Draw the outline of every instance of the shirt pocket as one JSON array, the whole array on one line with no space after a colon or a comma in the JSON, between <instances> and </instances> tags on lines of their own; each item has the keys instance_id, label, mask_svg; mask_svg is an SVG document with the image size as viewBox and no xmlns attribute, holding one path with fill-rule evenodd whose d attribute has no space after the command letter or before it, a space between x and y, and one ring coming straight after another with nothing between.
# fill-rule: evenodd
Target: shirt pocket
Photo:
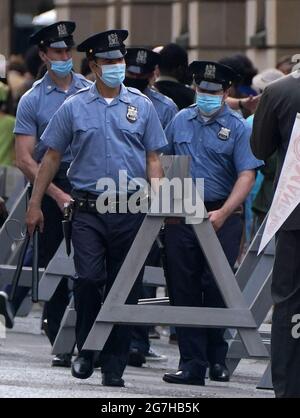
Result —
<instances>
[{"instance_id":1,"label":"shirt pocket","mask_svg":"<svg viewBox=\"0 0 300 418\"><path fill-rule=\"evenodd\" d=\"M119 127L122 132L128 132L135 135L139 135L142 136L144 131L143 125L142 121L138 119L134 122L131 122L126 119L122 119L121 118Z\"/></svg>"},{"instance_id":2,"label":"shirt pocket","mask_svg":"<svg viewBox=\"0 0 300 418\"><path fill-rule=\"evenodd\" d=\"M205 135L205 131L204 134L204 139L203 143L204 145L208 150L213 151L218 154L231 155L233 154L234 148L234 139L232 136L225 140L218 138L218 134L211 135L209 134Z\"/></svg>"},{"instance_id":3,"label":"shirt pocket","mask_svg":"<svg viewBox=\"0 0 300 418\"><path fill-rule=\"evenodd\" d=\"M175 154L184 155L191 155L193 151L192 148L192 136L190 132L186 131L176 131L173 137L173 142Z\"/></svg>"},{"instance_id":4,"label":"shirt pocket","mask_svg":"<svg viewBox=\"0 0 300 418\"><path fill-rule=\"evenodd\" d=\"M96 118L85 118L81 119L79 118L75 120L74 128L74 132L78 133L81 132L86 132L90 130L96 129L100 129L101 127L101 120L100 120Z\"/></svg>"}]
</instances>

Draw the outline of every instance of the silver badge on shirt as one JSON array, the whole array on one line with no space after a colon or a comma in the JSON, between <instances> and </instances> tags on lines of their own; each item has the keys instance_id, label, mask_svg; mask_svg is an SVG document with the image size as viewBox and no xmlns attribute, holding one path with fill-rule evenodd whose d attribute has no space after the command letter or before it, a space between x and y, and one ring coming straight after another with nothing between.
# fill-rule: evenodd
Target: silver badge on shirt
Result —
<instances>
[{"instance_id":1,"label":"silver badge on shirt","mask_svg":"<svg viewBox=\"0 0 300 418\"><path fill-rule=\"evenodd\" d=\"M129 105L128 104L127 113L127 119L128 121L133 123L137 121L138 115L138 110L135 106Z\"/></svg>"},{"instance_id":2,"label":"silver badge on shirt","mask_svg":"<svg viewBox=\"0 0 300 418\"><path fill-rule=\"evenodd\" d=\"M228 140L230 136L231 130L227 128L222 127L218 134L218 138L224 141Z\"/></svg>"}]
</instances>

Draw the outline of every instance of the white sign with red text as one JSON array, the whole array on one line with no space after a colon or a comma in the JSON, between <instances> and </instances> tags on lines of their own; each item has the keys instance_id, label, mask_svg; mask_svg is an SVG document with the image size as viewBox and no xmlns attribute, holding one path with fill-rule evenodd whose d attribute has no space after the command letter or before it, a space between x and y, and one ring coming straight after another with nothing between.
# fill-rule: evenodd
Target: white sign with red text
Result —
<instances>
[{"instance_id":1,"label":"white sign with red text","mask_svg":"<svg viewBox=\"0 0 300 418\"><path fill-rule=\"evenodd\" d=\"M300 113L297 113L288 148L284 162L279 180L272 203L268 216L266 225L259 248L258 255L263 250L298 205L300 202Z\"/></svg>"}]
</instances>

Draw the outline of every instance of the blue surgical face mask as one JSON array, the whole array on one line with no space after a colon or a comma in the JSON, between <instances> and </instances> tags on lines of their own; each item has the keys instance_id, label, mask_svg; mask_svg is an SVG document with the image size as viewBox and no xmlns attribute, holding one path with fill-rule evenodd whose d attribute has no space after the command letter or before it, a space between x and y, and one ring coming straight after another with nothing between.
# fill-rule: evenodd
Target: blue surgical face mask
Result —
<instances>
[{"instance_id":1,"label":"blue surgical face mask","mask_svg":"<svg viewBox=\"0 0 300 418\"><path fill-rule=\"evenodd\" d=\"M58 77L63 78L69 75L72 70L73 66L73 62L71 57L69 60L65 61L50 61L51 65L51 69Z\"/></svg>"},{"instance_id":2,"label":"blue surgical face mask","mask_svg":"<svg viewBox=\"0 0 300 418\"><path fill-rule=\"evenodd\" d=\"M217 95L213 95L202 93L197 93L197 105L201 113L206 116L211 116L218 112L222 106L223 104L223 96Z\"/></svg>"},{"instance_id":3,"label":"blue surgical face mask","mask_svg":"<svg viewBox=\"0 0 300 418\"><path fill-rule=\"evenodd\" d=\"M98 77L102 80L105 85L111 88L115 88L121 85L123 82L125 78L126 66L125 64L114 64L110 65L103 65L101 66L102 72L102 76L98 75ZM99 65L96 66L100 67Z\"/></svg>"}]
</instances>

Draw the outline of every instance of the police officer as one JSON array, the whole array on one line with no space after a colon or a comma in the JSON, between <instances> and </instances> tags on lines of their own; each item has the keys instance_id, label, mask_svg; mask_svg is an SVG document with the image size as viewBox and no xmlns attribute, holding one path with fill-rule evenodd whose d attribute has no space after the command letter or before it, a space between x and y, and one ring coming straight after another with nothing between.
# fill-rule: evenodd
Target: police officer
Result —
<instances>
[{"instance_id":1,"label":"police officer","mask_svg":"<svg viewBox=\"0 0 300 418\"><path fill-rule=\"evenodd\" d=\"M110 289L131 245L143 219L143 213L120 213L119 206L121 197L128 199L131 194L124 191L119 183L119 170L126 170L128 181L136 182L138 188L141 179L159 178L164 174L156 150L168 144L156 112L150 100L135 89L126 88L123 83L125 76L125 48L124 41L128 35L127 30L111 30L90 37L78 46L78 51L87 53L91 69L98 79L92 86L83 90L68 100L56 113L43 136L44 144L49 147L37 177L27 216L27 223L31 233L36 225L42 226L43 216L40 207L41 198L58 168L61 158L69 145L74 158L67 175L73 188L72 194L75 200L75 210L72 228L72 240L74 248L74 259L77 275L74 287L75 308L77 313L76 332L76 340L79 353L72 366L73 377L84 379L89 377L93 372L94 351L83 350L84 343L97 316L103 299ZM115 326L101 354L102 372L102 384L110 386L124 386L122 375L126 365L130 343L130 329L125 326ZM115 213L102 211L98 212L96 201L104 193L112 193L112 186L103 186L103 180L115 183L119 192L115 200ZM136 303L139 289L136 285L128 299L128 303Z\"/></svg>"},{"instance_id":2,"label":"police officer","mask_svg":"<svg viewBox=\"0 0 300 418\"><path fill-rule=\"evenodd\" d=\"M40 139L52 116L68 97L85 87L91 84L82 76L73 72L72 54L71 49L74 45L73 34L76 26L74 22L68 21L61 21L44 28L31 36L31 44L39 46L39 54L47 69L45 76L34 84L32 88L21 98L17 111L16 124L14 131L16 135L16 164L32 184L38 170L38 165L44 151L41 145ZM45 268L56 252L63 238L61 222L64 203L70 202L70 185L66 177L66 173L72 159L70 150L65 151L58 172L48 188L42 204L45 221L44 231L40 238L39 266ZM64 278L61 282L52 298L45 306L45 314L47 321L47 334L52 345L54 343L65 309L69 301L68 281ZM52 366L66 366L70 367L71 361L70 355L62 355L55 356L52 362ZM28 288L21 288L16 296L16 300L12 307L15 314L23 299L28 292Z\"/></svg>"},{"instance_id":3,"label":"police officer","mask_svg":"<svg viewBox=\"0 0 300 418\"><path fill-rule=\"evenodd\" d=\"M125 58L126 64L126 77L124 83L127 87L137 88L151 100L155 108L163 128L170 122L178 111L177 107L173 101L156 90L150 87L150 83L154 76L155 70L160 61L160 55L157 53L145 48L128 48ZM156 352L150 347L149 332L149 327L140 327L134 327L132 341L128 364L132 366L139 367L147 361L159 361L166 360L166 357ZM146 261L146 265L157 267L161 266L161 260L160 249L155 242ZM141 298L155 298L156 289L153 287L144 286Z\"/></svg>"},{"instance_id":4,"label":"police officer","mask_svg":"<svg viewBox=\"0 0 300 418\"><path fill-rule=\"evenodd\" d=\"M166 129L166 135L169 142L169 152L178 155L189 155L191 159L191 175L193 179L204 178L204 200L210 221L215 229L229 263L233 267L238 255L242 231L241 206L250 191L255 179L255 169L263 164L252 155L249 142L251 130L247 123L235 113L224 103L228 94L228 90L237 75L229 67L213 62L195 61L189 67L193 75L196 86L197 96L196 104L178 113ZM167 277L171 303L176 306L211 307L224 307L224 303L195 235L190 225L184 225L180 219L179 224L167 224L165 233L167 261ZM162 379L169 383L175 383L203 385L207 366L210 366L210 380L229 381L229 374L225 364L227 345L223 337L224 329L184 328L178 327L177 332L180 355L179 369L177 373L166 373Z\"/></svg>"},{"instance_id":5,"label":"police officer","mask_svg":"<svg viewBox=\"0 0 300 418\"><path fill-rule=\"evenodd\" d=\"M161 123L164 129L173 118L178 111L177 107L173 100L162 94L153 88L150 87L150 82L153 78L155 69L160 61L160 55L157 53L145 48L128 48L125 59L126 63L126 76L124 84L128 87L133 87L138 89L146 95L152 102L158 114Z\"/></svg>"}]
</instances>

